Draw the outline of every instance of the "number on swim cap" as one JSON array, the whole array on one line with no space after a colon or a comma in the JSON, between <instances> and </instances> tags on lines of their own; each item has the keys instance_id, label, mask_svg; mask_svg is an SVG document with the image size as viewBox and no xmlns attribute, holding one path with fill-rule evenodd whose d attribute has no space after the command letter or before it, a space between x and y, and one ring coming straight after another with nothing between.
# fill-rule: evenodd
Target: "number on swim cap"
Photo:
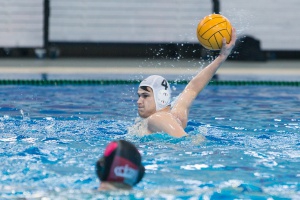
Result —
<instances>
[{"instance_id":1,"label":"number on swim cap","mask_svg":"<svg viewBox=\"0 0 300 200\"><path fill-rule=\"evenodd\" d=\"M168 85L166 80L164 79L161 84L161 85L165 87L165 91L166 90L168 89Z\"/></svg>"}]
</instances>

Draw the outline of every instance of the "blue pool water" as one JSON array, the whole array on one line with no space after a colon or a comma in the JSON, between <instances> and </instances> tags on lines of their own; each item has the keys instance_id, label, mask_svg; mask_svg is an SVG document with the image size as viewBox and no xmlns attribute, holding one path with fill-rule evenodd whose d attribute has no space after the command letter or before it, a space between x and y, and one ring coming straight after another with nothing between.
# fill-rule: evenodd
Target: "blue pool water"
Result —
<instances>
[{"instance_id":1,"label":"blue pool water","mask_svg":"<svg viewBox=\"0 0 300 200\"><path fill-rule=\"evenodd\" d=\"M135 106L137 85L107 85L103 86L0 86L0 93L0 199L104 199L108 197L115 199L286 199L297 199L300 195L300 87L256 86L208 86L198 97L192 107L187 129L189 137L177 139L163 134L155 134L141 137L127 133L127 128L132 126L137 115ZM117 139L126 139L136 144L142 154L146 172L144 179L131 191L103 192L95 191L99 183L94 172L94 166L108 142ZM173 93L175 97L183 89L184 85L175 85Z\"/></svg>"}]
</instances>

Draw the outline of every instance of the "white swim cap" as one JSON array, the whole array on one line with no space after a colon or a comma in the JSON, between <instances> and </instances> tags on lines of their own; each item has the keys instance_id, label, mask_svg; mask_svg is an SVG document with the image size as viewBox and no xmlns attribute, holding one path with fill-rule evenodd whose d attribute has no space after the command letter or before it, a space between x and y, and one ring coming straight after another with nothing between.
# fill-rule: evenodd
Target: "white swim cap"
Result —
<instances>
[{"instance_id":1,"label":"white swim cap","mask_svg":"<svg viewBox=\"0 0 300 200\"><path fill-rule=\"evenodd\" d=\"M171 91L170 86L167 80L161 76L157 75L151 75L145 79L140 83L139 87L143 86L147 86L152 88L156 105L156 109L157 111L162 109L169 105L170 105L171 97Z\"/></svg>"}]
</instances>

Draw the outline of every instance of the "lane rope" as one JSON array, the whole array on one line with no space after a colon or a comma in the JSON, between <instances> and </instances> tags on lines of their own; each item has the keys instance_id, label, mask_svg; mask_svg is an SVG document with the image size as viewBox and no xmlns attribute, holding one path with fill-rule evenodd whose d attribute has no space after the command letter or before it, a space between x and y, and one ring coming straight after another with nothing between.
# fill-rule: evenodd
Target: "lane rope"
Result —
<instances>
[{"instance_id":1,"label":"lane rope","mask_svg":"<svg viewBox=\"0 0 300 200\"><path fill-rule=\"evenodd\" d=\"M136 84L140 83L141 80L0 80L0 85L33 85L37 86L58 85L111 85L132 84ZM230 86L245 86L255 85L276 86L294 86L299 87L300 85L300 81L246 81L224 80L213 80L211 81L210 81L209 85ZM186 84L190 81L188 80L171 81L173 80L169 81L170 84Z\"/></svg>"}]
</instances>

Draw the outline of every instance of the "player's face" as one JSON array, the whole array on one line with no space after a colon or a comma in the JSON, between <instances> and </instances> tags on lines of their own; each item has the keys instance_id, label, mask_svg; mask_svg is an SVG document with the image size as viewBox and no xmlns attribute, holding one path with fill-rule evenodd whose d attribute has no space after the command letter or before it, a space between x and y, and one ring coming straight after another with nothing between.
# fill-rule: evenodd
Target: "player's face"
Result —
<instances>
[{"instance_id":1,"label":"player's face","mask_svg":"<svg viewBox=\"0 0 300 200\"><path fill-rule=\"evenodd\" d=\"M138 89L138 97L139 97L137 102L138 108L138 112L139 116L143 118L147 118L148 117L156 112L156 106L153 92L151 88L149 87L147 87L147 90L144 90L141 88Z\"/></svg>"}]
</instances>

